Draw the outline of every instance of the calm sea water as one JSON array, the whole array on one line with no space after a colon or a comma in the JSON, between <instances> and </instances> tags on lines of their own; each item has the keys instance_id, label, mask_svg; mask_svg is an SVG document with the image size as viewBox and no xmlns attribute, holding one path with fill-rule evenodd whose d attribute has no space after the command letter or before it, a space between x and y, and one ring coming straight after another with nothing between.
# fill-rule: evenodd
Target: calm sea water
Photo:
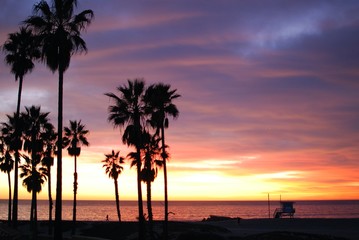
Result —
<instances>
[{"instance_id":1,"label":"calm sea water","mask_svg":"<svg viewBox=\"0 0 359 240\"><path fill-rule=\"evenodd\" d=\"M231 217L239 217L247 219L258 218L268 218L268 203L265 201L170 201L169 206L170 215L169 219L175 221L199 221L212 215L226 216ZM359 218L359 200L349 201L297 201L294 205L296 209L295 218ZM82 221L104 221L109 214L109 221L117 221L115 201L78 201L77 208L77 220ZM126 221L135 221L137 216L137 201L121 201L121 209L122 219ZM19 220L28 220L30 215L30 200L20 200L19 207ZM45 200L38 200L38 220L47 220L48 216L48 202ZM154 220L163 220L163 202L156 201L153 205ZM63 220L72 220L72 201L63 201ZM0 219L3 220L7 219L7 200L0 200ZM270 202L270 213L272 215L276 207L280 207L278 202ZM144 201L144 211L147 211L146 205Z\"/></svg>"}]
</instances>

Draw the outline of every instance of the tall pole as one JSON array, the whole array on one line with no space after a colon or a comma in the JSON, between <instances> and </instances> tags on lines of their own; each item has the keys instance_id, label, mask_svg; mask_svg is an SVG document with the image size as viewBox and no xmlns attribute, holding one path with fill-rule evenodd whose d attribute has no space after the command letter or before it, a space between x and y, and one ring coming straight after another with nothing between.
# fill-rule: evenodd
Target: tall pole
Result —
<instances>
[{"instance_id":1,"label":"tall pole","mask_svg":"<svg viewBox=\"0 0 359 240\"><path fill-rule=\"evenodd\" d=\"M270 197L268 192L268 218L271 218L270 213Z\"/></svg>"}]
</instances>

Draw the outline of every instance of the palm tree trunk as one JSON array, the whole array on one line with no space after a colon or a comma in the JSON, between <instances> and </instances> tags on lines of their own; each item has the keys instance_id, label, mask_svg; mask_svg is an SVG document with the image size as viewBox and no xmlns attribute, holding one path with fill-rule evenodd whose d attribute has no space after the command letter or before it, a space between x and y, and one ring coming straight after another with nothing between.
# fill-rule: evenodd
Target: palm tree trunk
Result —
<instances>
[{"instance_id":1,"label":"palm tree trunk","mask_svg":"<svg viewBox=\"0 0 359 240\"><path fill-rule=\"evenodd\" d=\"M31 210L31 228L33 239L37 239L37 217L36 200L36 194L37 194L35 189L33 187L32 192ZM32 176L34 176L33 174Z\"/></svg>"},{"instance_id":2,"label":"palm tree trunk","mask_svg":"<svg viewBox=\"0 0 359 240\"><path fill-rule=\"evenodd\" d=\"M36 192L34 188L32 190L31 210L30 220L31 222L31 229L33 236L36 236ZM33 174L32 176L34 176Z\"/></svg>"},{"instance_id":3,"label":"palm tree trunk","mask_svg":"<svg viewBox=\"0 0 359 240\"><path fill-rule=\"evenodd\" d=\"M165 198L164 219L165 219L164 224L164 239L168 239L168 192L167 173L166 161L165 144L164 127L163 122L161 128L161 132L162 140L161 138L162 144L162 156L163 160L164 178L164 192Z\"/></svg>"},{"instance_id":4,"label":"palm tree trunk","mask_svg":"<svg viewBox=\"0 0 359 240\"><path fill-rule=\"evenodd\" d=\"M148 217L150 224L153 220L152 204L151 191L151 181L149 181L151 180L147 181L147 200L148 216Z\"/></svg>"},{"instance_id":5,"label":"palm tree trunk","mask_svg":"<svg viewBox=\"0 0 359 240\"><path fill-rule=\"evenodd\" d=\"M11 205L12 201L11 196L11 184L10 171L7 172L8 178L8 185L9 191L8 189L9 193L8 206L8 223L10 226L11 220Z\"/></svg>"},{"instance_id":6,"label":"palm tree trunk","mask_svg":"<svg viewBox=\"0 0 359 240\"><path fill-rule=\"evenodd\" d=\"M152 209L151 190L151 179L152 175L151 166L151 157L149 151L150 151L148 146L146 150L147 151L145 161L147 178L146 180L147 200L148 218L150 225L150 231L152 230L151 225L152 225L153 217Z\"/></svg>"},{"instance_id":7,"label":"palm tree trunk","mask_svg":"<svg viewBox=\"0 0 359 240\"><path fill-rule=\"evenodd\" d=\"M32 184L32 188L31 215L31 221L32 231L34 239L36 239L37 233L37 210L36 206L37 194L36 181L39 180L35 177L37 177L36 170L36 163L35 161L37 152L36 151L36 143L37 139L36 137L36 133L33 129L31 139L32 144L31 157L31 170Z\"/></svg>"},{"instance_id":8,"label":"palm tree trunk","mask_svg":"<svg viewBox=\"0 0 359 240\"><path fill-rule=\"evenodd\" d=\"M23 80L23 76L19 76L19 86L18 93L17 106L16 115L18 119L20 111L21 99L22 90Z\"/></svg>"},{"instance_id":9,"label":"palm tree trunk","mask_svg":"<svg viewBox=\"0 0 359 240\"><path fill-rule=\"evenodd\" d=\"M153 230L153 217L152 206L151 189L151 180L147 180L147 201L148 215L149 229L149 233L151 237L151 239L154 239Z\"/></svg>"},{"instance_id":10,"label":"palm tree trunk","mask_svg":"<svg viewBox=\"0 0 359 240\"><path fill-rule=\"evenodd\" d=\"M145 221L143 213L143 204L142 195L141 176L141 162L140 151L140 147L136 147L137 149L137 179L138 197L138 201L139 219L139 238L140 240L144 240L145 238L145 227L144 225Z\"/></svg>"},{"instance_id":11,"label":"palm tree trunk","mask_svg":"<svg viewBox=\"0 0 359 240\"><path fill-rule=\"evenodd\" d=\"M50 163L47 167L48 173L48 191L49 207L49 217L48 230L48 234L51 235L52 233L52 215L53 203L51 191L51 165Z\"/></svg>"},{"instance_id":12,"label":"palm tree trunk","mask_svg":"<svg viewBox=\"0 0 359 240\"><path fill-rule=\"evenodd\" d=\"M34 148L35 143L35 139L33 131L32 130L31 139L31 176L32 180L31 181L32 186L31 187L32 191L31 192L32 197L31 200L31 213L30 211L31 230L34 231L34 224L33 226L34 218L34 202L35 184L36 179L35 178L35 170L34 172L35 164L35 146Z\"/></svg>"},{"instance_id":13,"label":"palm tree trunk","mask_svg":"<svg viewBox=\"0 0 359 240\"><path fill-rule=\"evenodd\" d=\"M20 159L20 154L18 150L16 150L15 153L15 157L14 176L14 188L13 203L12 220L13 226L16 230L17 229L17 225L18 209L18 171Z\"/></svg>"},{"instance_id":14,"label":"palm tree trunk","mask_svg":"<svg viewBox=\"0 0 359 240\"><path fill-rule=\"evenodd\" d=\"M119 221L120 222L121 222L121 218L120 207L119 197L118 184L117 179L114 179L115 191L116 205L117 213Z\"/></svg>"},{"instance_id":15,"label":"palm tree trunk","mask_svg":"<svg viewBox=\"0 0 359 240\"><path fill-rule=\"evenodd\" d=\"M74 191L73 209L73 219L72 234L73 236L76 232L76 209L77 201L76 203L77 187L77 157L75 153L74 160L74 170L75 168L74 175L74 181L73 185Z\"/></svg>"},{"instance_id":16,"label":"palm tree trunk","mask_svg":"<svg viewBox=\"0 0 359 240\"><path fill-rule=\"evenodd\" d=\"M144 240L145 238L145 221L143 211L142 189L141 182L141 164L142 166L141 159L141 144L142 140L141 139L141 125L139 117L134 119L134 123L136 130L136 135L137 140L136 144L137 162L137 181L138 197L138 201L139 221L139 240Z\"/></svg>"},{"instance_id":17,"label":"palm tree trunk","mask_svg":"<svg viewBox=\"0 0 359 240\"><path fill-rule=\"evenodd\" d=\"M33 219L32 223L33 227L33 233L34 239L37 239L37 193L35 189L33 189L32 192L33 198L32 202L33 206Z\"/></svg>"},{"instance_id":18,"label":"palm tree trunk","mask_svg":"<svg viewBox=\"0 0 359 240\"><path fill-rule=\"evenodd\" d=\"M57 158L57 174L56 197L55 220L54 237L55 240L63 240L62 227L62 130L63 126L62 122L63 108L63 76L64 72L62 66L60 66L59 71L59 78L58 101L58 142L57 147L58 151Z\"/></svg>"},{"instance_id":19,"label":"palm tree trunk","mask_svg":"<svg viewBox=\"0 0 359 240\"><path fill-rule=\"evenodd\" d=\"M18 170L20 159L19 149L17 149L18 145L15 150L15 154L14 179L14 190L13 205L13 209L12 216L13 226L16 230L17 226L18 212ZM23 77L21 74L19 77L19 84L18 95L17 104L16 117L15 121L16 127L15 132L16 130L16 138L20 135L18 131L19 130L17 126L18 124L19 116L20 112L21 98L22 91Z\"/></svg>"},{"instance_id":20,"label":"palm tree trunk","mask_svg":"<svg viewBox=\"0 0 359 240\"><path fill-rule=\"evenodd\" d=\"M33 201L31 198L31 202L30 217L30 223L31 231L33 226L33 224L32 226L33 220L33 212L34 204L33 206Z\"/></svg>"}]
</instances>

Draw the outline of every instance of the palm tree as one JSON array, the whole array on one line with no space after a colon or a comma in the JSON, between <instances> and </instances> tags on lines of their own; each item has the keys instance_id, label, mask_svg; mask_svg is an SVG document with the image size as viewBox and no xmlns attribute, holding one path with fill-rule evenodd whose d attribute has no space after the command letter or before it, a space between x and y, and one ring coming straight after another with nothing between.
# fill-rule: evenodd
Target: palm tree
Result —
<instances>
[{"instance_id":1,"label":"palm tree","mask_svg":"<svg viewBox=\"0 0 359 240\"><path fill-rule=\"evenodd\" d=\"M77 181L78 177L77 172L77 156L80 156L81 149L81 145L89 146L89 142L87 140L86 136L89 132L89 131L85 129L85 125L82 124L81 121L71 121L70 119L70 127L65 127L64 129L65 133L65 137L63 140L63 146L67 147L68 145L68 153L70 156L74 156L74 181L73 185L74 189L73 214L73 225L72 234L75 234L76 228L76 199L78 182Z\"/></svg>"},{"instance_id":2,"label":"palm tree","mask_svg":"<svg viewBox=\"0 0 359 240\"><path fill-rule=\"evenodd\" d=\"M113 149L111 154L105 154L106 159L101 161L104 163L103 166L105 169L106 174L108 174L109 178L115 179L114 180L115 191L116 205L117 213L119 220L119 222L121 222L120 203L119 198L118 183L118 179L119 173L120 175L123 170L123 166L119 165L124 163L124 158L119 156L119 150L115 153Z\"/></svg>"},{"instance_id":3,"label":"palm tree","mask_svg":"<svg viewBox=\"0 0 359 240\"><path fill-rule=\"evenodd\" d=\"M33 34L31 30L23 27L21 27L19 31L20 32L10 33L8 39L3 46L3 49L6 53L5 62L11 66L11 71L15 76L15 81L19 80L18 96L17 103L17 107L15 120L17 123L20 114L21 96L22 91L23 79L25 75L33 70L34 66L33 60L40 57L40 52L37 43L36 39ZM18 165L20 161L19 152L21 149L20 143L15 150L15 160L14 183L13 213L13 224L15 228L17 227L18 205ZM17 125L15 134L16 134L15 138L20 138L21 130L20 132L19 126L19 122Z\"/></svg>"},{"instance_id":4,"label":"palm tree","mask_svg":"<svg viewBox=\"0 0 359 240\"><path fill-rule=\"evenodd\" d=\"M42 166L46 167L47 173L48 190L49 212L49 217L48 232L50 236L52 233L52 218L53 202L52 198L51 181L51 167L53 166L54 162L54 157L53 157L56 151L56 146L57 134L55 131L54 127L50 127L44 130L46 131L43 133L44 145L45 150L41 161Z\"/></svg>"},{"instance_id":5,"label":"palm tree","mask_svg":"<svg viewBox=\"0 0 359 240\"><path fill-rule=\"evenodd\" d=\"M11 222L11 182L10 173L12 170L14 166L14 161L8 149L6 149L6 144L3 136L0 136L0 171L1 171L7 174L8 178L8 190L9 194L8 201L8 222L9 226Z\"/></svg>"},{"instance_id":6,"label":"palm tree","mask_svg":"<svg viewBox=\"0 0 359 240\"><path fill-rule=\"evenodd\" d=\"M63 84L64 72L68 69L72 55L79 52L87 51L86 43L81 37L81 32L85 30L90 23L94 15L92 10L85 10L75 16L74 11L77 6L77 0L52 0L51 7L46 1L42 0L34 6L34 14L24 21L26 25L32 27L39 36L42 55L42 59L52 72L58 71L59 78L58 97L58 139L57 172L56 200L55 223L55 239L62 239L62 187L62 132L63 126L62 122L63 112Z\"/></svg>"},{"instance_id":7,"label":"palm tree","mask_svg":"<svg viewBox=\"0 0 359 240\"><path fill-rule=\"evenodd\" d=\"M164 129L168 127L168 117L170 116L174 118L178 118L179 112L175 104L172 103L173 100L178 98L181 96L176 93L176 89L172 90L170 85L160 83L149 86L144 97L145 101L147 104L146 109L146 113L151 114L151 121L152 126L157 128L157 133L161 132L160 133L162 149L162 154L164 174L164 186L165 204L164 215L165 219L164 224L164 236L166 240L168 237L168 193L167 170L166 163L168 155L166 154L165 135Z\"/></svg>"},{"instance_id":8,"label":"palm tree","mask_svg":"<svg viewBox=\"0 0 359 240\"><path fill-rule=\"evenodd\" d=\"M33 166L34 162L31 158L25 155L23 156L24 158L26 163L20 166L20 169L23 171L20 173L20 177L23 178L23 186L26 187L27 191L33 195L37 196L37 193L40 193L42 189L42 186L47 178L47 169L44 167L38 167L41 165L37 165ZM37 221L37 206L36 202L37 198L35 196L35 201L32 201L30 215L30 221L35 222Z\"/></svg>"},{"instance_id":9,"label":"palm tree","mask_svg":"<svg viewBox=\"0 0 359 240\"><path fill-rule=\"evenodd\" d=\"M39 167L39 165L34 165L35 163L29 156L23 155L26 163L18 167L22 170L19 177L24 178L22 184L32 196L30 215L30 229L32 233L32 239L37 239L37 194L41 192L42 186L46 180L47 172L46 168L42 167Z\"/></svg>"},{"instance_id":10,"label":"palm tree","mask_svg":"<svg viewBox=\"0 0 359 240\"><path fill-rule=\"evenodd\" d=\"M142 147L143 157L142 161L144 162L143 168L141 170L141 180L146 184L147 196L147 208L148 212L149 232L151 239L154 239L153 224L152 199L151 184L157 176L158 172L158 168L162 166L162 160L157 160L156 157L160 154L160 150L159 146L160 138L156 135L151 135L148 131L144 130L142 133ZM136 152L130 152L127 157L132 160L130 167L137 166L137 156Z\"/></svg>"},{"instance_id":11,"label":"palm tree","mask_svg":"<svg viewBox=\"0 0 359 240\"><path fill-rule=\"evenodd\" d=\"M38 166L44 153L44 136L47 131L54 128L50 122L48 116L50 112L42 113L40 107L33 106L29 107L24 107L26 111L21 114L24 124L23 132L24 142L24 149L30 156L23 155L26 161L25 165L21 166L22 172L19 177L26 177L23 183L27 187L28 191L32 193L31 209L31 213L30 219L33 224L33 231L35 235L37 231L37 193L42 190L38 186L40 180L38 178L42 178L42 174L47 174L46 168L40 167L42 168L37 169L37 165ZM29 186L30 182L34 186ZM29 168L31 171L29 174Z\"/></svg>"},{"instance_id":12,"label":"palm tree","mask_svg":"<svg viewBox=\"0 0 359 240\"><path fill-rule=\"evenodd\" d=\"M120 92L120 96L118 96L113 93L106 93L105 95L109 97L114 101L114 105L110 105L108 109L109 111L109 115L108 120L113 123L114 127L122 127L126 126L122 139L124 143L130 146L135 146L136 150L137 166L137 185L138 201L139 223L139 239L144 239L145 234L142 196L141 179L141 147L142 145L141 140L142 124L145 115L144 108L143 96L145 88L145 82L141 79L135 79L134 81L128 80L127 85L120 86L116 89Z\"/></svg>"},{"instance_id":13,"label":"palm tree","mask_svg":"<svg viewBox=\"0 0 359 240\"><path fill-rule=\"evenodd\" d=\"M141 171L142 175L141 177L143 182L145 182L147 187L147 201L148 217L150 224L153 221L152 204L151 184L157 176L158 172L158 167L162 167L162 160L158 160L157 157L160 153L159 142L162 140L156 135L152 135L148 132L144 130L143 137L143 147L144 155L143 159L144 163L144 166Z\"/></svg>"},{"instance_id":14,"label":"palm tree","mask_svg":"<svg viewBox=\"0 0 359 240\"><path fill-rule=\"evenodd\" d=\"M15 156L15 160L19 165L20 161L20 154L18 150L22 148L22 139L21 134L22 130L19 128L23 126L21 117L17 117L16 113L14 113L13 116L7 115L8 120L7 122L3 122L2 121L1 126L2 150L3 151L5 151L4 154L14 154ZM11 195L9 195L9 211L11 217ZM14 220L13 222L14 227L16 227L16 224ZM16 182L16 177L15 180Z\"/></svg>"}]
</instances>

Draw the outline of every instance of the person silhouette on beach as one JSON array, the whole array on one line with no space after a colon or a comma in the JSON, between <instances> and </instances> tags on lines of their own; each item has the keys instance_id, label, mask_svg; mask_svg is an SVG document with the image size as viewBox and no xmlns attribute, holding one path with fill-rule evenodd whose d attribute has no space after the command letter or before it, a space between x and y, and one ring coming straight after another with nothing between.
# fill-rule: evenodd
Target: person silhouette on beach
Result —
<instances>
[{"instance_id":1,"label":"person silhouette on beach","mask_svg":"<svg viewBox=\"0 0 359 240\"><path fill-rule=\"evenodd\" d=\"M106 221L109 221L109 217L110 216L106 215Z\"/></svg>"}]
</instances>

